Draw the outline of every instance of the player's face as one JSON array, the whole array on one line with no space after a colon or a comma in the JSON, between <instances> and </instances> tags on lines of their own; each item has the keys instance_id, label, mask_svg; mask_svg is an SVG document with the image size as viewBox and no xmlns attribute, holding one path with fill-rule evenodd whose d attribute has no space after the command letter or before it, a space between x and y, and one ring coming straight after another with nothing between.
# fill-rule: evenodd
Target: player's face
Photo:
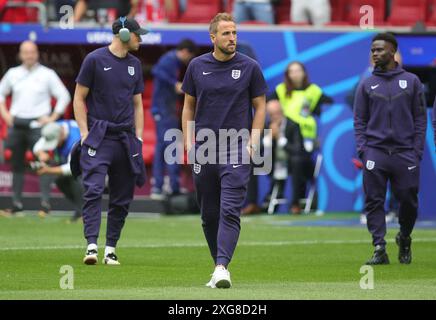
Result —
<instances>
[{"instance_id":1,"label":"player's face","mask_svg":"<svg viewBox=\"0 0 436 320\"><path fill-rule=\"evenodd\" d=\"M24 42L20 47L19 55L20 59L24 65L28 67L32 67L34 64L38 62L39 58L38 48L37 47L34 43L30 42Z\"/></svg>"},{"instance_id":2,"label":"player's face","mask_svg":"<svg viewBox=\"0 0 436 320\"><path fill-rule=\"evenodd\" d=\"M128 43L128 47L129 51L138 51L140 46L141 40L140 36L135 33L132 32L131 35L130 39Z\"/></svg>"},{"instance_id":3,"label":"player's face","mask_svg":"<svg viewBox=\"0 0 436 320\"><path fill-rule=\"evenodd\" d=\"M298 64L291 64L289 67L288 72L288 76L294 84L294 85L299 86L303 83L303 81L305 74L303 68Z\"/></svg>"},{"instance_id":4,"label":"player's face","mask_svg":"<svg viewBox=\"0 0 436 320\"><path fill-rule=\"evenodd\" d=\"M389 64L394 58L395 52L392 45L390 43L383 40L377 40L372 43L371 50L371 54L373 62L376 67L382 67L382 68Z\"/></svg>"},{"instance_id":5,"label":"player's face","mask_svg":"<svg viewBox=\"0 0 436 320\"><path fill-rule=\"evenodd\" d=\"M223 53L229 55L235 53L236 49L237 37L236 26L234 22L228 21L219 21L217 28L217 33L214 35L212 35L212 42L214 43L215 47L219 49Z\"/></svg>"}]
</instances>

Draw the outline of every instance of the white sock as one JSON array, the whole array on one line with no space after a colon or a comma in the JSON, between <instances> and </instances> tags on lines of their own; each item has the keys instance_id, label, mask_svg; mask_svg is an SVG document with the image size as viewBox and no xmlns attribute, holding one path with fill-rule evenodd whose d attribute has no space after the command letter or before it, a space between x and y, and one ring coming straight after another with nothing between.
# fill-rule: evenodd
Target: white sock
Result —
<instances>
[{"instance_id":1,"label":"white sock","mask_svg":"<svg viewBox=\"0 0 436 320\"><path fill-rule=\"evenodd\" d=\"M215 267L215 270L226 270L226 268L224 266L220 265L219 265Z\"/></svg>"},{"instance_id":2,"label":"white sock","mask_svg":"<svg viewBox=\"0 0 436 320\"><path fill-rule=\"evenodd\" d=\"M115 253L115 247L106 246L105 249L105 256L106 256L111 253Z\"/></svg>"},{"instance_id":3,"label":"white sock","mask_svg":"<svg viewBox=\"0 0 436 320\"><path fill-rule=\"evenodd\" d=\"M97 251L98 249L97 244L92 243L87 246L87 250L95 250Z\"/></svg>"}]
</instances>

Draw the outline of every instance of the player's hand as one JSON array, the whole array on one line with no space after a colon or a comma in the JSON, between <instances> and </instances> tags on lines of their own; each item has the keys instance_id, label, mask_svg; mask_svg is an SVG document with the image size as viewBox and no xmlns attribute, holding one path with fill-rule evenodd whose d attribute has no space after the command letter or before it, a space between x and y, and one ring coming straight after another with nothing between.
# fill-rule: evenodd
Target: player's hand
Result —
<instances>
[{"instance_id":1,"label":"player's hand","mask_svg":"<svg viewBox=\"0 0 436 320\"><path fill-rule=\"evenodd\" d=\"M9 112L8 113L4 115L4 120L6 123L8 127L12 127L13 126L14 118Z\"/></svg>"},{"instance_id":2,"label":"player's hand","mask_svg":"<svg viewBox=\"0 0 436 320\"><path fill-rule=\"evenodd\" d=\"M42 163L46 163L50 160L50 156L49 153L43 151L39 151L41 152L38 152L37 156L39 161L44 162Z\"/></svg>"},{"instance_id":3,"label":"player's hand","mask_svg":"<svg viewBox=\"0 0 436 320\"><path fill-rule=\"evenodd\" d=\"M43 126L53 121L52 120L49 116L43 116L39 118L38 117L38 121L41 125L42 126Z\"/></svg>"},{"instance_id":4,"label":"player's hand","mask_svg":"<svg viewBox=\"0 0 436 320\"><path fill-rule=\"evenodd\" d=\"M88 135L88 133L81 135L81 139L80 144L83 145L83 143L86 139Z\"/></svg>"},{"instance_id":5,"label":"player's hand","mask_svg":"<svg viewBox=\"0 0 436 320\"><path fill-rule=\"evenodd\" d=\"M43 175L48 174L50 173L50 169L49 167L45 165L46 166L44 166L37 170L36 174L40 176Z\"/></svg>"}]
</instances>

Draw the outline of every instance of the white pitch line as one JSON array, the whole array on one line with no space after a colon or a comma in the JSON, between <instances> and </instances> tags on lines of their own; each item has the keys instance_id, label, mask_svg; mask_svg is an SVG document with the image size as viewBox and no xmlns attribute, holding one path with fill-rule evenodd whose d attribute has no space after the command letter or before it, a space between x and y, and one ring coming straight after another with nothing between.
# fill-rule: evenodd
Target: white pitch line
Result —
<instances>
[{"instance_id":1,"label":"white pitch line","mask_svg":"<svg viewBox=\"0 0 436 320\"><path fill-rule=\"evenodd\" d=\"M242 246L279 246L302 245L345 244L370 244L372 240L368 239L369 240L307 240L285 241L259 242L250 242L242 241L237 245ZM121 245L117 247L119 248L173 248L206 247L206 243L204 242L198 243L184 243L154 244L132 245ZM16 247L0 247L0 251L32 250L60 250L64 249L68 250L73 249L82 249L86 246L76 245L66 245L64 246L38 246ZM415 242L436 242L436 238L417 238L412 240ZM392 243L396 240L388 238L387 242Z\"/></svg>"}]
</instances>

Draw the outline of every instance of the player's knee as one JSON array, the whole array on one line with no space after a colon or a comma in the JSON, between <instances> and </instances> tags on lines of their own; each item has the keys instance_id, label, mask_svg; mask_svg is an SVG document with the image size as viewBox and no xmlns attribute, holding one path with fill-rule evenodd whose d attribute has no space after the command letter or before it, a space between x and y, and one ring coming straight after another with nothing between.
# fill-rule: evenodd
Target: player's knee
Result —
<instances>
[{"instance_id":1,"label":"player's knee","mask_svg":"<svg viewBox=\"0 0 436 320\"><path fill-rule=\"evenodd\" d=\"M202 214L201 218L202 222L202 226L204 227L208 226L207 227L211 226L218 225L219 221L219 211L211 213L210 212L206 214Z\"/></svg>"},{"instance_id":2,"label":"player's knee","mask_svg":"<svg viewBox=\"0 0 436 320\"><path fill-rule=\"evenodd\" d=\"M417 188L407 188L409 189L396 190L395 195L399 202L403 204L406 204L417 205L418 199L418 192Z\"/></svg>"},{"instance_id":3,"label":"player's knee","mask_svg":"<svg viewBox=\"0 0 436 320\"><path fill-rule=\"evenodd\" d=\"M85 186L84 198L88 200L92 200L100 198L102 195L104 190L104 186L103 185L95 184L86 184L85 182L84 188Z\"/></svg>"},{"instance_id":4,"label":"player's knee","mask_svg":"<svg viewBox=\"0 0 436 320\"><path fill-rule=\"evenodd\" d=\"M235 208L229 208L227 209L222 209L221 214L221 218L225 221L233 223L240 223L240 211L242 211Z\"/></svg>"}]
</instances>

